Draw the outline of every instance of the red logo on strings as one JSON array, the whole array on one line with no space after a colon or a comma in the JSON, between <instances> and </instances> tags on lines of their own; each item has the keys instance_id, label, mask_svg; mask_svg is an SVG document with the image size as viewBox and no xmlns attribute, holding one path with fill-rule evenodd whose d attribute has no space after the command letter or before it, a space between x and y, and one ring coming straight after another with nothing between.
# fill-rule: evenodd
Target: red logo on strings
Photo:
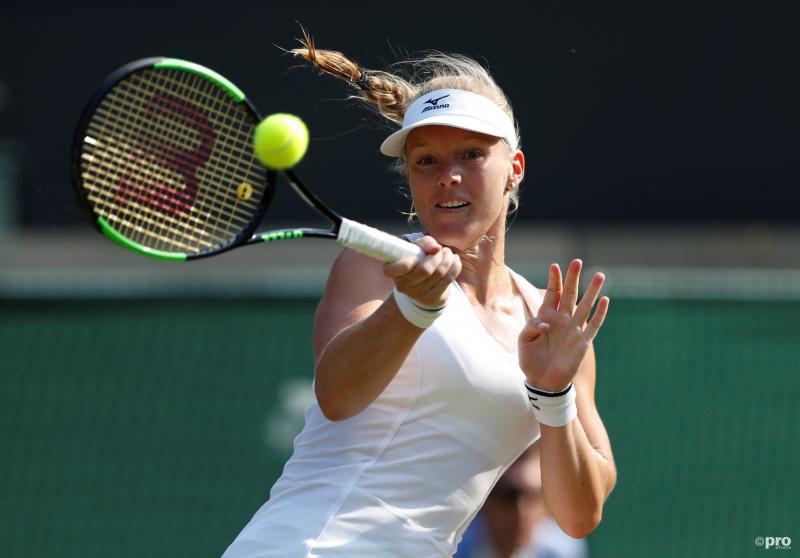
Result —
<instances>
[{"instance_id":1,"label":"red logo on strings","mask_svg":"<svg viewBox=\"0 0 800 558\"><path fill-rule=\"evenodd\" d=\"M166 94L152 96L145 107L145 117L153 127L152 135L144 134L139 139L134 161L126 165L130 167L121 179L114 201L121 205L134 201L171 216L189 211L195 201L198 186L197 169L209 159L216 138L213 127L208 117L195 105L182 99ZM183 149L173 144L182 140L187 131L183 128L191 128L199 137L199 146L192 150ZM164 169L169 169L182 178L182 187L165 183ZM133 171L140 167L139 161L152 168L153 172ZM165 141L170 134L176 134L176 140L172 143Z\"/></svg>"}]
</instances>

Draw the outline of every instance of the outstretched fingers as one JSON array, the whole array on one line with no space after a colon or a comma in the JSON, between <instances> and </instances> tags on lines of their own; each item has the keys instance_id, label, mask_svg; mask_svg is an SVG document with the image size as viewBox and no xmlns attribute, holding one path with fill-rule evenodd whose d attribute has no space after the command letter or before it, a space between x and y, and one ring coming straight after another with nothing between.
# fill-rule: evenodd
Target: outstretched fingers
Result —
<instances>
[{"instance_id":1,"label":"outstretched fingers","mask_svg":"<svg viewBox=\"0 0 800 558\"><path fill-rule=\"evenodd\" d=\"M564 286L559 308L562 312L566 312L572 315L575 311L578 297L579 281L582 264L582 260L576 259L569 264L564 282Z\"/></svg>"},{"instance_id":2,"label":"outstretched fingers","mask_svg":"<svg viewBox=\"0 0 800 558\"><path fill-rule=\"evenodd\" d=\"M574 313L574 317L582 327L588 319L592 309L605 281L605 276L598 272L593 277L588 287Z\"/></svg>"},{"instance_id":3,"label":"outstretched fingers","mask_svg":"<svg viewBox=\"0 0 800 558\"><path fill-rule=\"evenodd\" d=\"M563 287L560 268L557 263L552 263L549 268L548 280L546 292L541 305L546 308L557 309L559 304Z\"/></svg>"},{"instance_id":4,"label":"outstretched fingers","mask_svg":"<svg viewBox=\"0 0 800 558\"><path fill-rule=\"evenodd\" d=\"M584 331L588 336L590 340L593 340L596 336L603 323L608 311L610 301L607 296L603 296L598 303L596 310L592 318L588 323Z\"/></svg>"}]
</instances>

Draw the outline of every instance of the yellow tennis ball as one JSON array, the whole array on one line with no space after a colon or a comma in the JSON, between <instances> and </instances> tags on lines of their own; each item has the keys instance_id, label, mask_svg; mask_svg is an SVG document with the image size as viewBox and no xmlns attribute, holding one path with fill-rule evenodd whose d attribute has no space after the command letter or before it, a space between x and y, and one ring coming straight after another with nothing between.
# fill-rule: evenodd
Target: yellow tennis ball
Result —
<instances>
[{"instance_id":1,"label":"yellow tennis ball","mask_svg":"<svg viewBox=\"0 0 800 558\"><path fill-rule=\"evenodd\" d=\"M307 150L309 139L308 129L304 122L297 116L285 113L277 113L269 116L256 126L253 139L254 147L257 158L267 167L278 170L286 169L294 166L301 160Z\"/></svg>"}]
</instances>

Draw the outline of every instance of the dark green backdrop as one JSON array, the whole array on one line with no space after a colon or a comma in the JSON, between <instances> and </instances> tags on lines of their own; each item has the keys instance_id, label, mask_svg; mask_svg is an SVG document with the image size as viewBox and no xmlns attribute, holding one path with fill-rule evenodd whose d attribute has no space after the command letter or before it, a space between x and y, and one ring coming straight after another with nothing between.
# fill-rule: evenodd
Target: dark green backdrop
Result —
<instances>
[{"instance_id":1,"label":"dark green backdrop","mask_svg":"<svg viewBox=\"0 0 800 558\"><path fill-rule=\"evenodd\" d=\"M262 502L279 474L309 390L312 368L310 337L315 300L238 299L187 300L7 300L0 303L0 555L34 557L218 556ZM592 556L739 556L762 552L753 541L756 536L791 536L799 545L800 429L795 403L800 381L797 357L799 302L685 301L616 299L598 342L598 403L613 441L620 482L607 505L603 523L589 539Z\"/></svg>"}]
</instances>

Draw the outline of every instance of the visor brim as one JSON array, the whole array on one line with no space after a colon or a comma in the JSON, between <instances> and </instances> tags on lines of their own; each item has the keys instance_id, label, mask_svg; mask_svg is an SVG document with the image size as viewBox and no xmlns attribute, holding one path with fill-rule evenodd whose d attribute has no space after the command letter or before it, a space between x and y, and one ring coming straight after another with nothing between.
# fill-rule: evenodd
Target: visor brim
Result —
<instances>
[{"instance_id":1,"label":"visor brim","mask_svg":"<svg viewBox=\"0 0 800 558\"><path fill-rule=\"evenodd\" d=\"M404 156L404 148L407 137L412 130L421 126L438 125L452 127L480 133L499 138L505 139L505 134L497 127L481 119L467 115L444 114L426 118L399 130L387 137L381 145L380 150L384 155L395 157Z\"/></svg>"}]
</instances>

